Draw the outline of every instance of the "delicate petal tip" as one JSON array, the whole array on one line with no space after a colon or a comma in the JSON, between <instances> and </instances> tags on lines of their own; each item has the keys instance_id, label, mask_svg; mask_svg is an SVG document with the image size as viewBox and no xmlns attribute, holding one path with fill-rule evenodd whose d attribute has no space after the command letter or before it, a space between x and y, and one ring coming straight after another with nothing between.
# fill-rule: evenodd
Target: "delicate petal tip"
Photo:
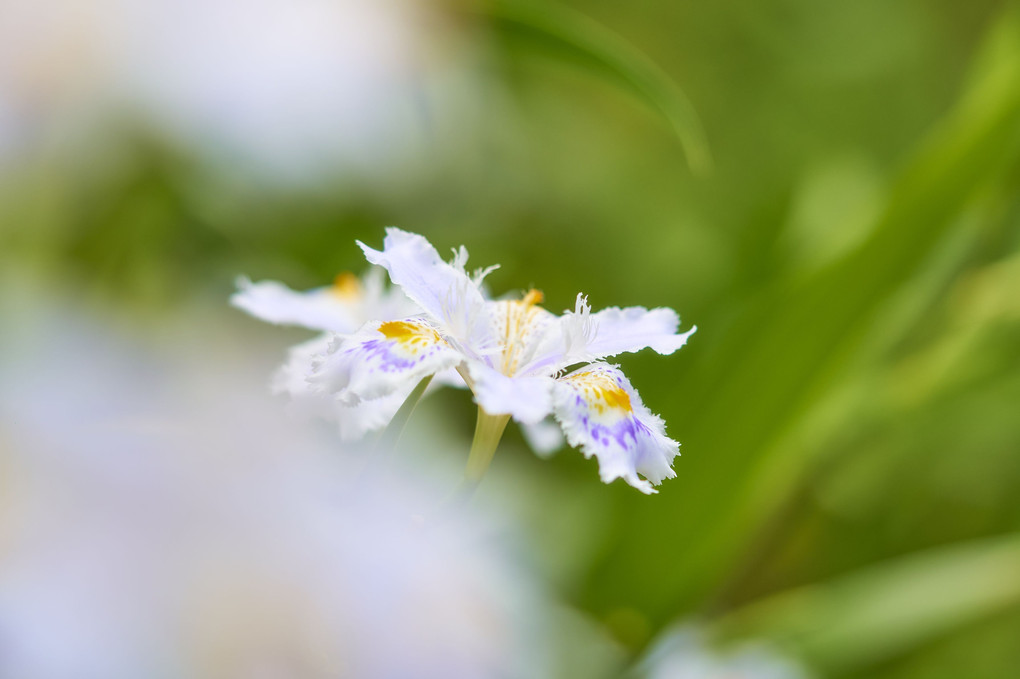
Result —
<instances>
[{"instance_id":1,"label":"delicate petal tip","mask_svg":"<svg viewBox=\"0 0 1020 679\"><path fill-rule=\"evenodd\" d=\"M364 401L382 398L400 390L413 388L422 378L453 367L462 360L460 355L450 347L431 324L421 319L369 323L350 337L334 339L326 354L320 357L314 366L309 381L336 397L342 404L351 405Z\"/></svg>"},{"instance_id":2,"label":"delicate petal tip","mask_svg":"<svg viewBox=\"0 0 1020 679\"><path fill-rule=\"evenodd\" d=\"M469 254L465 246L462 245L457 248L452 248L453 256L450 261L450 265L462 272L466 272L466 265L469 258Z\"/></svg>"},{"instance_id":3,"label":"delicate petal tip","mask_svg":"<svg viewBox=\"0 0 1020 679\"><path fill-rule=\"evenodd\" d=\"M459 342L471 345L484 343L487 330L484 309L485 300L480 288L463 270L462 263L458 266L459 259L466 250L457 251L453 264L443 261L434 247L422 236L391 227L387 228L382 251L375 250L359 242L368 260L387 269L392 282L400 287L409 298L434 319L442 324L445 332Z\"/></svg>"},{"instance_id":4,"label":"delicate petal tip","mask_svg":"<svg viewBox=\"0 0 1020 679\"><path fill-rule=\"evenodd\" d=\"M453 267L458 271L468 276L475 285L480 287L484 284L484 279L491 273L499 269L500 265L496 264L485 267L476 268L473 272L468 272L466 266L469 259L469 254L465 246L462 245L457 248L452 248L453 256L449 263Z\"/></svg>"},{"instance_id":5,"label":"delicate petal tip","mask_svg":"<svg viewBox=\"0 0 1020 679\"><path fill-rule=\"evenodd\" d=\"M628 380L616 367L601 363L589 365L559 379L554 394L554 413L571 445L579 448L586 457L597 457L599 464L600 476L605 483L621 477L630 485L647 494L655 492L652 486L676 475L670 464L678 454L678 443L666 437L663 421L646 408Z\"/></svg>"},{"instance_id":6,"label":"delicate petal tip","mask_svg":"<svg viewBox=\"0 0 1020 679\"><path fill-rule=\"evenodd\" d=\"M682 333L678 333L668 338L664 338L655 344L651 344L648 346L661 355L668 355L677 351L686 345L688 340L697 330L697 326L693 326L690 330Z\"/></svg>"},{"instance_id":7,"label":"delicate petal tip","mask_svg":"<svg viewBox=\"0 0 1020 679\"><path fill-rule=\"evenodd\" d=\"M575 301L575 308L573 312L568 312L563 316L565 344L567 348L565 354L581 358L585 358L590 355L589 346L596 337L598 329L597 322L593 318L587 296L579 292Z\"/></svg>"},{"instance_id":8,"label":"delicate petal tip","mask_svg":"<svg viewBox=\"0 0 1020 679\"><path fill-rule=\"evenodd\" d=\"M480 267L474 270L470 275L472 282L481 288L485 285L485 278L492 273L500 268L500 264L495 264L485 267Z\"/></svg>"}]
</instances>

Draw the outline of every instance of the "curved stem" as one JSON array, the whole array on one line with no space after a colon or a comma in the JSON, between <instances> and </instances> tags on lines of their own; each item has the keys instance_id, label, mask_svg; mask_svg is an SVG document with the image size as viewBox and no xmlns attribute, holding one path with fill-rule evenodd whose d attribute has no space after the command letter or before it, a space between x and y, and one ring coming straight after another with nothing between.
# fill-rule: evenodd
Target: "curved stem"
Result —
<instances>
[{"instance_id":1,"label":"curved stem","mask_svg":"<svg viewBox=\"0 0 1020 679\"><path fill-rule=\"evenodd\" d=\"M490 415L479 406L475 432L465 471L465 481L473 487L479 483L490 463L510 417L509 415Z\"/></svg>"},{"instance_id":2,"label":"curved stem","mask_svg":"<svg viewBox=\"0 0 1020 679\"><path fill-rule=\"evenodd\" d=\"M433 378L433 375L428 375L420 381L401 406L377 442L376 449L385 455L391 452L399 441L406 424L429 384Z\"/></svg>"}]
</instances>

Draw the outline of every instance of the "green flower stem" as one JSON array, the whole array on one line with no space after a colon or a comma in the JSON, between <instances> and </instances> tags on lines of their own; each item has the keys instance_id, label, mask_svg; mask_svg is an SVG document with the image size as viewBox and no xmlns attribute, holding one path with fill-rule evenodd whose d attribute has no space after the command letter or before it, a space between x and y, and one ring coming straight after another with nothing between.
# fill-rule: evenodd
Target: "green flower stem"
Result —
<instances>
[{"instance_id":1,"label":"green flower stem","mask_svg":"<svg viewBox=\"0 0 1020 679\"><path fill-rule=\"evenodd\" d=\"M485 473L492 459L509 419L509 415L490 415L479 406L475 432L465 471L465 481L472 486L477 485Z\"/></svg>"},{"instance_id":2,"label":"green flower stem","mask_svg":"<svg viewBox=\"0 0 1020 679\"><path fill-rule=\"evenodd\" d=\"M399 441L406 424L432 379L434 375L429 375L422 379L410 394L398 410L378 441L376 447L378 452L389 453L394 449Z\"/></svg>"}]
</instances>

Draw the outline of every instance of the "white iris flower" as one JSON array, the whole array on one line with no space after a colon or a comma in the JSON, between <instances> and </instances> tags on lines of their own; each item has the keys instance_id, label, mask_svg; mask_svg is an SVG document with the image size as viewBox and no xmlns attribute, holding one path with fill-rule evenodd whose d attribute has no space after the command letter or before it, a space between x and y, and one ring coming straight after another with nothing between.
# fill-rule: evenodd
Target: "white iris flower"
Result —
<instances>
[{"instance_id":1,"label":"white iris flower","mask_svg":"<svg viewBox=\"0 0 1020 679\"><path fill-rule=\"evenodd\" d=\"M372 267L360 278L349 272L339 273L332 284L305 291L296 291L277 281L253 282L243 276L237 280L238 291L231 297L231 303L255 317L274 324L297 326L319 331L321 335L289 349L287 362L274 374L272 389L274 393L285 394L291 399L289 412L300 419L320 419L337 422L342 440L358 440L368 433L386 427L413 390L413 384L380 398L360 401L356 404L340 400L308 381L315 363L337 338L353 333L367 322L396 320L424 313L397 286L387 286L383 268ZM535 453L546 455L561 447L564 440L559 426L550 421L521 425L526 438ZM435 386L467 387L459 373L452 369L441 373L431 382Z\"/></svg>"},{"instance_id":2,"label":"white iris flower","mask_svg":"<svg viewBox=\"0 0 1020 679\"><path fill-rule=\"evenodd\" d=\"M678 334L678 315L670 309L610 308L592 314L585 298L579 294L574 311L556 315L539 306L543 295L534 289L517 300L489 300L483 292L481 282L492 267L469 276L465 269L467 253L463 247L446 263L424 237L390 227L381 252L360 244L370 262L386 268L392 281L420 310L401 319L375 318L350 335L340 335L313 364L307 379L310 388L334 394L338 404L356 409L411 392L420 381L453 368L462 375L479 405L479 418L467 476L476 481L487 466L509 418L525 425L536 425L551 414L561 426L568 442L599 462L601 479L607 483L620 478L644 493L655 493L652 486L676 475L671 465L679 444L666 436L663 421L649 411L620 369L601 360L611 356L648 348L669 355L684 345L696 328Z\"/></svg>"}]
</instances>

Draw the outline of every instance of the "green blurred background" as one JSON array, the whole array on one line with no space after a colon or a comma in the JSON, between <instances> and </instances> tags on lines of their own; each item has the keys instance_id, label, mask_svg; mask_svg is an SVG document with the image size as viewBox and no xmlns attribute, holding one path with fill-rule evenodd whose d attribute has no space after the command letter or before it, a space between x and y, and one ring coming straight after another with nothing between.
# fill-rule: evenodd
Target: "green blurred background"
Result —
<instances>
[{"instance_id":1,"label":"green blurred background","mask_svg":"<svg viewBox=\"0 0 1020 679\"><path fill-rule=\"evenodd\" d=\"M444 65L406 83L406 134L374 136L379 164L327 162L295 177L262 172L244 156L215 155L141 117L122 115L85 130L43 125L0 164L0 264L7 287L40 289L62 303L120 318L126 328L151 328L163 318L219 318L242 343L255 336L278 351L299 336L260 326L226 305L236 275L279 279L298 289L325 284L339 271L364 268L354 238L378 245L386 224L425 234L442 252L464 243L475 265L502 264L488 280L495 292L539 287L552 311L568 308L581 290L596 309L613 305L671 306L700 330L677 356L629 355L621 361L644 400L683 445L674 478L654 497L597 482L595 463L570 450L540 461L510 432L489 474L526 499L517 505L554 592L598 621L635 658L669 622L695 619L721 641L767 638L822 677L1020 677L1020 185L1020 12L1007 2L743 0L723 3L574 0L562 3L442 4L416 27L426 35L426 57ZM455 412L467 446L473 408L464 392L435 395L430 412Z\"/></svg>"}]
</instances>

